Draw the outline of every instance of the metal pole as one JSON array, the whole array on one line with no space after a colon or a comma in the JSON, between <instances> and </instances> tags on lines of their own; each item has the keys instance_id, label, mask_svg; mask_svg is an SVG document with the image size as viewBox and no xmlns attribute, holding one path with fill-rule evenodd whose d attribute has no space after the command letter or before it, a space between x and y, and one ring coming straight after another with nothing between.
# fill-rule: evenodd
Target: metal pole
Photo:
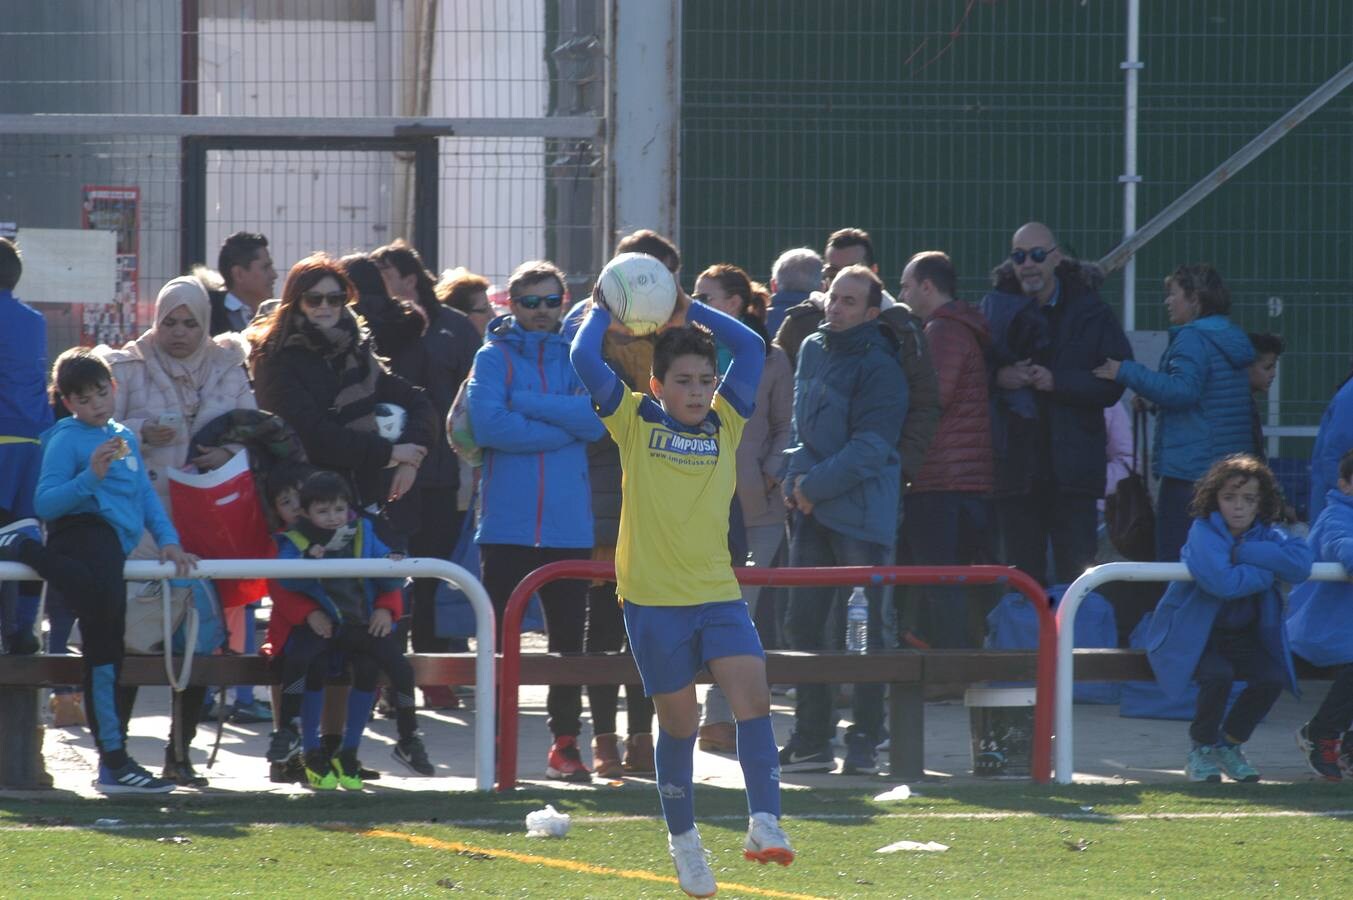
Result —
<instances>
[{"instance_id":1,"label":"metal pole","mask_svg":"<svg viewBox=\"0 0 1353 900\"><path fill-rule=\"evenodd\" d=\"M1201 180L1191 187L1099 261L1098 265L1108 273L1118 269L1137 252L1195 205L1200 202L1307 118L1326 104L1353 82L1353 63L1349 63L1337 73Z\"/></svg>"},{"instance_id":2,"label":"metal pole","mask_svg":"<svg viewBox=\"0 0 1353 900\"><path fill-rule=\"evenodd\" d=\"M1124 173L1120 178L1124 190L1123 231L1125 241L1131 238L1136 228L1136 211L1137 185L1142 181L1137 171L1138 104L1139 73L1144 66L1139 57L1140 0L1129 0L1127 28L1127 56L1121 67L1125 72L1125 118ZM1126 331L1135 331L1135 257L1128 257L1124 267L1123 310L1123 326Z\"/></svg>"}]
</instances>

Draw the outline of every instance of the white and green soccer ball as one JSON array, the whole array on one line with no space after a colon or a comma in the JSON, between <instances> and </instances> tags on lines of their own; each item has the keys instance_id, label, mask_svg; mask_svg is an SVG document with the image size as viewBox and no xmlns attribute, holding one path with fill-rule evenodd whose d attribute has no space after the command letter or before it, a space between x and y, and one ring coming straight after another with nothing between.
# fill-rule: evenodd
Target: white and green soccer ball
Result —
<instances>
[{"instance_id":1,"label":"white and green soccer ball","mask_svg":"<svg viewBox=\"0 0 1353 900\"><path fill-rule=\"evenodd\" d=\"M676 304L676 284L673 274L656 258L643 253L624 253L613 258L603 269L598 279L594 299L604 304L614 317L637 335L649 334L655 331L670 319Z\"/></svg>"}]
</instances>

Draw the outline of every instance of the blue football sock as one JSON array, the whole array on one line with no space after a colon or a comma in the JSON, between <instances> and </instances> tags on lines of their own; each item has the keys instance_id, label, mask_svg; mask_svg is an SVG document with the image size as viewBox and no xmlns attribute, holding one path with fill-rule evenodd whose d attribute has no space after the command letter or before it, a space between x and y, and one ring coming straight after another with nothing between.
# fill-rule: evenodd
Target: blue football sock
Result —
<instances>
[{"instance_id":1,"label":"blue football sock","mask_svg":"<svg viewBox=\"0 0 1353 900\"><path fill-rule=\"evenodd\" d=\"M743 773L749 813L766 812L779 818L781 809L780 798L780 771L777 750L770 715L759 718L737 722L737 754Z\"/></svg>"},{"instance_id":2,"label":"blue football sock","mask_svg":"<svg viewBox=\"0 0 1353 900\"><path fill-rule=\"evenodd\" d=\"M353 749L358 748L373 706L374 698L374 691L361 691L353 689L348 696L346 719L341 749Z\"/></svg>"},{"instance_id":3,"label":"blue football sock","mask_svg":"<svg viewBox=\"0 0 1353 900\"><path fill-rule=\"evenodd\" d=\"M694 827L693 778L693 755L696 738L695 732L685 738L675 738L659 727L655 750L656 779L665 820L670 834L675 835L683 834Z\"/></svg>"},{"instance_id":4,"label":"blue football sock","mask_svg":"<svg viewBox=\"0 0 1353 900\"><path fill-rule=\"evenodd\" d=\"M320 731L323 703L323 690L306 690L303 696L301 707L301 727L302 749L307 752L321 748Z\"/></svg>"}]
</instances>

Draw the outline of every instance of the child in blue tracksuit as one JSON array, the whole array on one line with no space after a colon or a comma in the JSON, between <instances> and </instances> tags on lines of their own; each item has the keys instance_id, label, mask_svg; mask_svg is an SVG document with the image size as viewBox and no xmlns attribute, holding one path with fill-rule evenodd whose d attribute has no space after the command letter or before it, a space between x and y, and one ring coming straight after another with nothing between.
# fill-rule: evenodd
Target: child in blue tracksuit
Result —
<instances>
[{"instance_id":1,"label":"child in blue tracksuit","mask_svg":"<svg viewBox=\"0 0 1353 900\"><path fill-rule=\"evenodd\" d=\"M53 424L53 414L47 392L46 327L43 315L20 301L13 292L22 275L22 260L14 243L0 237L0 526L34 516L33 500L41 463L40 435ZM34 653L39 649L34 627L40 594L38 584L27 581L20 586L17 607L5 616L3 642L7 653Z\"/></svg>"},{"instance_id":2,"label":"child in blue tracksuit","mask_svg":"<svg viewBox=\"0 0 1353 900\"><path fill-rule=\"evenodd\" d=\"M35 497L36 512L48 525L45 547L35 519L22 519L0 530L0 561L16 561L29 566L56 588L74 608L83 638L84 686L89 722L101 757L96 789L105 793L173 791L175 782L154 777L130 758L125 748L126 717L119 704L117 687L124 651L126 597L123 570L128 554L147 529L160 547L161 561L174 561L179 577L187 576L197 559L180 548L179 539L148 478L135 433L111 419L116 384L106 363L84 348L65 351L56 361L54 376L57 391L71 414L42 435L43 459Z\"/></svg>"},{"instance_id":3,"label":"child in blue tracksuit","mask_svg":"<svg viewBox=\"0 0 1353 900\"><path fill-rule=\"evenodd\" d=\"M1240 748L1286 688L1298 693L1283 621L1283 603L1275 582L1298 583L1309 577L1313 555L1307 543L1270 526L1282 510L1282 494L1271 471L1252 455L1234 454L1214 464L1196 484L1189 512L1195 517L1181 555L1195 581L1172 583L1158 606L1147 635L1148 660L1166 694L1180 695L1194 679L1200 688L1190 734L1192 745L1185 770L1190 781L1219 782L1223 773L1235 781L1256 782L1261 777ZM1226 707L1233 681L1248 683L1228 713Z\"/></svg>"},{"instance_id":4,"label":"child in blue tracksuit","mask_svg":"<svg viewBox=\"0 0 1353 900\"><path fill-rule=\"evenodd\" d=\"M1331 782L1353 777L1353 585L1348 582L1311 582L1293 590L1287 627L1293 652L1318 666L1338 667L1334 682L1313 718L1298 730L1297 738L1312 770ZM1327 491L1324 507L1311 529L1308 541L1318 561L1340 563L1347 572L1353 573L1353 450L1344 454L1338 468L1337 488Z\"/></svg>"}]
</instances>

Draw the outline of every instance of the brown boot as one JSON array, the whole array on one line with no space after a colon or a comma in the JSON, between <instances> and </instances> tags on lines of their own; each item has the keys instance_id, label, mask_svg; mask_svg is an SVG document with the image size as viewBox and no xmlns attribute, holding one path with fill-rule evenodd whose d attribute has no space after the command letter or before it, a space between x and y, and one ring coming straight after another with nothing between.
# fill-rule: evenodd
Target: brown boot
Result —
<instances>
[{"instance_id":1,"label":"brown boot","mask_svg":"<svg viewBox=\"0 0 1353 900\"><path fill-rule=\"evenodd\" d=\"M625 742L625 752L622 766L625 772L633 774L655 774L653 737L651 733L642 733L628 736Z\"/></svg>"},{"instance_id":2,"label":"brown boot","mask_svg":"<svg viewBox=\"0 0 1353 900\"><path fill-rule=\"evenodd\" d=\"M86 715L83 706L83 696L82 692L52 694L50 701L50 706L53 716L53 726L58 728L87 725Z\"/></svg>"},{"instance_id":3,"label":"brown boot","mask_svg":"<svg viewBox=\"0 0 1353 900\"><path fill-rule=\"evenodd\" d=\"M717 722L701 726L698 733L698 745L700 750L706 752L730 754L737 754L736 726L731 722Z\"/></svg>"},{"instance_id":4,"label":"brown boot","mask_svg":"<svg viewBox=\"0 0 1353 900\"><path fill-rule=\"evenodd\" d=\"M594 765L593 770L596 777L612 779L622 777L624 773L620 758L618 746L619 739L616 733L594 735L592 747Z\"/></svg>"}]
</instances>

